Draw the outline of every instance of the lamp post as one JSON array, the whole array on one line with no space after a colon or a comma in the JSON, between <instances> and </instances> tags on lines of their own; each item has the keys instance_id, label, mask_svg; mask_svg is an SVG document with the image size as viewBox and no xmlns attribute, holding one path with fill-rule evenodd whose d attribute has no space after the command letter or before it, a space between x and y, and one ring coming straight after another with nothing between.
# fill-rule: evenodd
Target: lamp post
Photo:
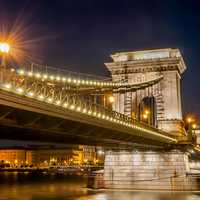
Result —
<instances>
[{"instance_id":1,"label":"lamp post","mask_svg":"<svg viewBox=\"0 0 200 200\"><path fill-rule=\"evenodd\" d=\"M4 42L0 42L0 54L2 55L1 66L5 66L6 65L5 60L6 55L10 52L10 45L8 43Z\"/></svg>"},{"instance_id":2,"label":"lamp post","mask_svg":"<svg viewBox=\"0 0 200 200\"><path fill-rule=\"evenodd\" d=\"M0 81L3 82L3 75L6 65L6 57L9 53L10 49L10 45L8 43L4 42L0 42L0 53L1 59L0 68L1 66L0 73Z\"/></svg>"},{"instance_id":3,"label":"lamp post","mask_svg":"<svg viewBox=\"0 0 200 200\"><path fill-rule=\"evenodd\" d=\"M188 117L186 120L186 121L188 124L188 139L189 141L194 142L195 137L194 136L192 130L193 130L193 126L195 125L196 126L194 123L192 126L191 123L195 120L191 117Z\"/></svg>"}]
</instances>

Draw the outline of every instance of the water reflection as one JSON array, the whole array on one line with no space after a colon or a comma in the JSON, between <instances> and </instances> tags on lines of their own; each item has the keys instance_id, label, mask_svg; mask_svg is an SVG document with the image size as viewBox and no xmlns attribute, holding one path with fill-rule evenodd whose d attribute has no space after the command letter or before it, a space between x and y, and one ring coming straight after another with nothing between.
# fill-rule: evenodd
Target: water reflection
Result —
<instances>
[{"instance_id":1,"label":"water reflection","mask_svg":"<svg viewBox=\"0 0 200 200\"><path fill-rule=\"evenodd\" d=\"M200 193L178 193L152 192L114 191L95 191L87 190L86 185L86 179L81 177L72 177L47 174L36 174L28 173L30 174L16 173L0 173L0 200L200 200Z\"/></svg>"}]
</instances>

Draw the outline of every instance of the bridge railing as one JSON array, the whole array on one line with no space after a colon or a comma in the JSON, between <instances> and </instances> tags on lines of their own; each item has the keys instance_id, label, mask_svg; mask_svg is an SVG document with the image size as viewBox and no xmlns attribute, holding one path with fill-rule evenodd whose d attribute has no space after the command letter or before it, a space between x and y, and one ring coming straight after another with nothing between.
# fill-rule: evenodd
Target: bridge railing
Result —
<instances>
[{"instance_id":1,"label":"bridge railing","mask_svg":"<svg viewBox=\"0 0 200 200\"><path fill-rule=\"evenodd\" d=\"M75 108L79 108L85 113L89 112L90 114L99 118L105 119L109 119L111 121L116 122L123 125L127 125L130 124L141 128L146 129L153 131L159 132L165 135L167 133L163 132L165 131L159 130L155 127L145 123L118 112L114 111L103 106L98 104L96 104L90 101L86 101L86 100L83 101L79 98L75 97L71 99L69 99L68 104L70 105L74 105Z\"/></svg>"},{"instance_id":2,"label":"bridge railing","mask_svg":"<svg viewBox=\"0 0 200 200\"><path fill-rule=\"evenodd\" d=\"M33 63L29 66L25 66L27 67L25 69L33 73L40 73L53 75L58 76L62 76L71 77L72 79L75 78L83 79L88 80L99 80L103 81L106 80L110 80L110 78L101 76L94 75L83 73L74 72L69 70L58 68L50 66L45 65L41 65Z\"/></svg>"}]
</instances>

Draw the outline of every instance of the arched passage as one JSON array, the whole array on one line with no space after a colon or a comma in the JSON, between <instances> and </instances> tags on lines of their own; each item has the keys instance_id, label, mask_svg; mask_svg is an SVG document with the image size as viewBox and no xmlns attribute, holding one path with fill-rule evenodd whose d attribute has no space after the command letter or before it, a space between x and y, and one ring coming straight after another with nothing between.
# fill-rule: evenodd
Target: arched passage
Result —
<instances>
[{"instance_id":1,"label":"arched passage","mask_svg":"<svg viewBox=\"0 0 200 200\"><path fill-rule=\"evenodd\" d=\"M151 96L152 97L144 97L141 101L139 105L139 111L138 116L139 114L139 120L154 126L157 126L157 110L156 101L155 97Z\"/></svg>"}]
</instances>

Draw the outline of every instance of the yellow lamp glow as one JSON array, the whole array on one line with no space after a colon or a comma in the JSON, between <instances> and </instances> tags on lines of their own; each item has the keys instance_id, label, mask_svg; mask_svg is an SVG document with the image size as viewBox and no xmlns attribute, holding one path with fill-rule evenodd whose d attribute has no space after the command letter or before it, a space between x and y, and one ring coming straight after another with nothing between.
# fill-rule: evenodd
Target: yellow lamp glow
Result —
<instances>
[{"instance_id":1,"label":"yellow lamp glow","mask_svg":"<svg viewBox=\"0 0 200 200\"><path fill-rule=\"evenodd\" d=\"M190 117L188 117L187 120L188 123L190 123L194 120Z\"/></svg>"},{"instance_id":2,"label":"yellow lamp glow","mask_svg":"<svg viewBox=\"0 0 200 200\"><path fill-rule=\"evenodd\" d=\"M109 96L108 99L110 103L113 103L114 101L114 97L113 96Z\"/></svg>"},{"instance_id":3,"label":"yellow lamp glow","mask_svg":"<svg viewBox=\"0 0 200 200\"><path fill-rule=\"evenodd\" d=\"M196 124L192 124L192 129L196 129L197 125Z\"/></svg>"},{"instance_id":4,"label":"yellow lamp glow","mask_svg":"<svg viewBox=\"0 0 200 200\"><path fill-rule=\"evenodd\" d=\"M3 53L9 53L10 49L10 45L9 44L4 42L0 42L0 52Z\"/></svg>"}]
</instances>

